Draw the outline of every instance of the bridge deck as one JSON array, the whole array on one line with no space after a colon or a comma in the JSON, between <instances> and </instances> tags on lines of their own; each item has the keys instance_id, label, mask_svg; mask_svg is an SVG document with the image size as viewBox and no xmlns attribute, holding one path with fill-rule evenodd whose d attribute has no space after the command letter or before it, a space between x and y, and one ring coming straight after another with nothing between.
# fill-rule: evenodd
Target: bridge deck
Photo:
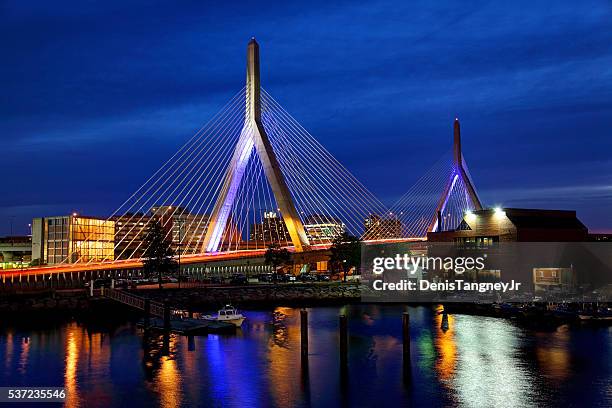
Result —
<instances>
[{"instance_id":1,"label":"bridge deck","mask_svg":"<svg viewBox=\"0 0 612 408\"><path fill-rule=\"evenodd\" d=\"M138 259L132 260L118 260L99 263L82 263L53 265L49 266L31 267L20 269L8 269L0 271L0 277L4 278L19 277L25 277L29 276L89 271L98 271L128 269L136 269L142 267L142 260ZM256 250L247 250L231 252L210 253L181 256L181 264L185 265L218 261L232 260L245 258L262 257L265 253L267 249L258 249ZM375 244L401 242L418 242L425 241L427 238L400 238L398 239L391 239L363 241L366 245ZM310 251L324 251L330 248L331 244L312 245ZM293 248L287 248L291 251Z\"/></svg>"}]
</instances>

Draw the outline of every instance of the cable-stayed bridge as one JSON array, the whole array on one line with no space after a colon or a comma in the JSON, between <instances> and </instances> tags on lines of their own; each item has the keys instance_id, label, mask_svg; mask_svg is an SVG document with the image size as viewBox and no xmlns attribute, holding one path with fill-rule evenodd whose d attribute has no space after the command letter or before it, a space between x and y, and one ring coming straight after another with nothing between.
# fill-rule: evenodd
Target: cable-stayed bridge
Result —
<instances>
[{"instance_id":1,"label":"cable-stayed bridge","mask_svg":"<svg viewBox=\"0 0 612 408\"><path fill-rule=\"evenodd\" d=\"M344 232L373 242L424 240L428 232L456 228L467 210L482 208L462 153L459 122L454 123L454 147L451 155L443 156L391 209L382 203L340 163L260 85L259 44L253 39L248 43L246 85L203 127L189 140L106 220L114 226L114 240L105 240L95 233L86 238L88 248L76 248L58 265L30 269L11 273L27 274L139 268L146 251L145 236L153 223L161 225L166 239L173 243L184 264L224 259L233 260L262 255L272 243L298 253L307 253L329 248L333 240Z\"/></svg>"}]
</instances>

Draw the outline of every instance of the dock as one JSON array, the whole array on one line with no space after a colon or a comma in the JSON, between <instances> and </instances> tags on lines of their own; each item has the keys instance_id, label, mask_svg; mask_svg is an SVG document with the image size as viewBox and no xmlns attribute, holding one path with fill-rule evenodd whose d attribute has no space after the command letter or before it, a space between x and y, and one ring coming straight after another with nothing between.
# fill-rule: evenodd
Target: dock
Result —
<instances>
[{"instance_id":1,"label":"dock","mask_svg":"<svg viewBox=\"0 0 612 408\"><path fill-rule=\"evenodd\" d=\"M100 290L102 296L113 300L136 309L144 311L145 317L136 325L146 329L164 331L168 331L179 334L186 335L196 335L212 333L235 333L236 327L233 323L200 319L184 316L189 315L188 311L176 309L171 309L168 305L157 302L117 289L103 289Z\"/></svg>"},{"instance_id":2,"label":"dock","mask_svg":"<svg viewBox=\"0 0 612 408\"><path fill-rule=\"evenodd\" d=\"M201 335L211 333L233 333L237 330L235 324L224 322L210 321L201 319L185 318L183 319L170 319L170 330L171 332L183 335ZM150 319L148 329L152 330L161 331L165 331L164 320L156 317ZM144 319L137 323L137 327L145 327Z\"/></svg>"}]
</instances>

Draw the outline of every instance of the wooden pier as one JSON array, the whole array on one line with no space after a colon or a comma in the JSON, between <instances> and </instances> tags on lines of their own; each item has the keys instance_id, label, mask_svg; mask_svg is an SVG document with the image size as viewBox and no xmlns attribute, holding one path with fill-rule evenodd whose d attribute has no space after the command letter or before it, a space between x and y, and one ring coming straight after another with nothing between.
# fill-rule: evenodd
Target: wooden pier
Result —
<instances>
[{"instance_id":1,"label":"wooden pier","mask_svg":"<svg viewBox=\"0 0 612 408\"><path fill-rule=\"evenodd\" d=\"M185 317L190 315L188 311L177 309L172 309L169 305L147 299L119 289L101 289L101 295L106 298L110 299L139 310L143 311L145 315L141 322L137 325L146 329L165 331L188 335L194 335L210 333L230 333L236 331L236 327L233 323L195 319L191 317Z\"/></svg>"}]
</instances>

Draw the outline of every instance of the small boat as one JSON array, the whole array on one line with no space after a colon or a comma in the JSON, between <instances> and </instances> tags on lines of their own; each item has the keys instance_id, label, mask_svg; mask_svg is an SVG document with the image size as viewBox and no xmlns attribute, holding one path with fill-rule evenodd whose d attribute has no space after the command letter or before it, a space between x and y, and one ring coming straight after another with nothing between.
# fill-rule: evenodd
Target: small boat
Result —
<instances>
[{"instance_id":1,"label":"small boat","mask_svg":"<svg viewBox=\"0 0 612 408\"><path fill-rule=\"evenodd\" d=\"M605 321L610 322L612 323L612 312L607 311L597 311L599 312L583 313L579 313L578 316L581 321L586 321L601 322Z\"/></svg>"},{"instance_id":2,"label":"small boat","mask_svg":"<svg viewBox=\"0 0 612 408\"><path fill-rule=\"evenodd\" d=\"M227 305L218 311L217 315L206 315L202 317L202 319L210 321L225 322L234 324L236 327L240 327L246 318L245 316L239 313L237 309L230 305Z\"/></svg>"}]
</instances>

